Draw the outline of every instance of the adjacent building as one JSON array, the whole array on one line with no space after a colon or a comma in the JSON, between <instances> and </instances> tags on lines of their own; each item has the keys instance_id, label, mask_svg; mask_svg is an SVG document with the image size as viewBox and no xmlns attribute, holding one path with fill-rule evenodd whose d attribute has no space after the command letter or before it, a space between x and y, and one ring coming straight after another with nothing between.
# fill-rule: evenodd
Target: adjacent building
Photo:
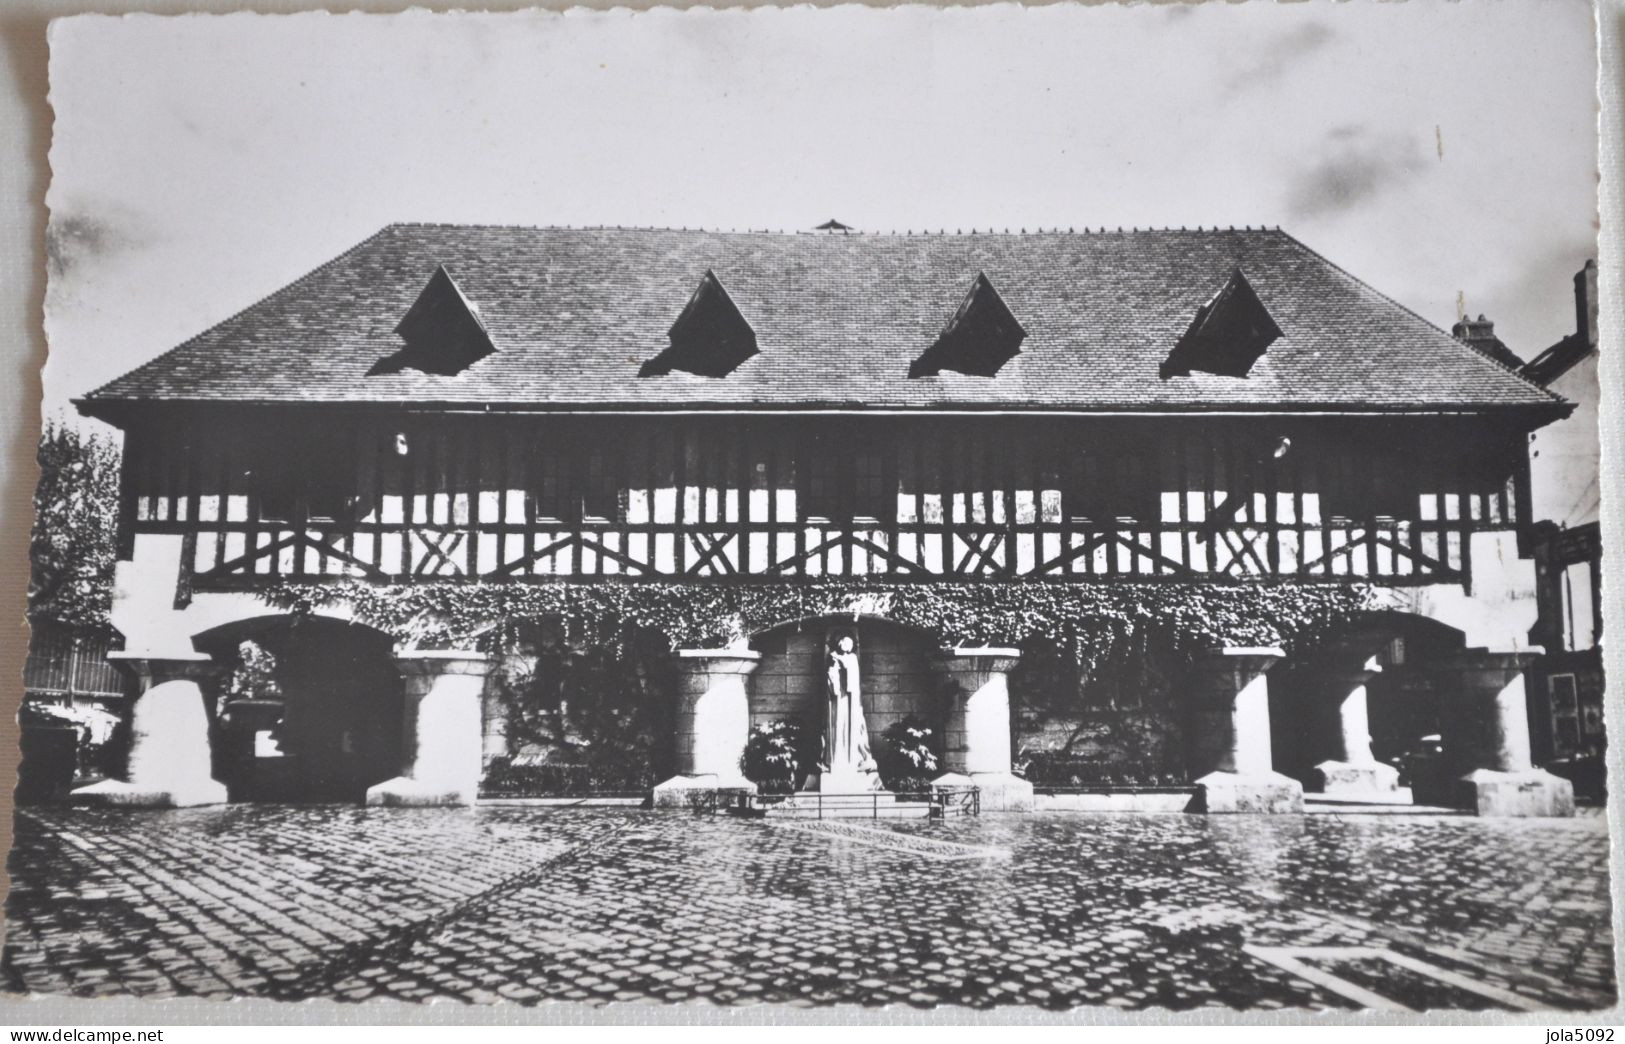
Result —
<instances>
[{"instance_id":1,"label":"adjacent building","mask_svg":"<svg viewBox=\"0 0 1625 1044\"><path fill-rule=\"evenodd\" d=\"M1531 438L1532 507L1535 520L1529 547L1536 564L1540 614L1532 639L1547 651L1532 669L1531 725L1536 759L1573 779L1578 790L1591 800L1603 801L1605 794L1601 580L1600 490L1598 306L1597 265L1592 260L1575 277L1576 329L1523 366L1519 372L1574 404L1573 414L1534 433Z\"/></svg>"}]
</instances>

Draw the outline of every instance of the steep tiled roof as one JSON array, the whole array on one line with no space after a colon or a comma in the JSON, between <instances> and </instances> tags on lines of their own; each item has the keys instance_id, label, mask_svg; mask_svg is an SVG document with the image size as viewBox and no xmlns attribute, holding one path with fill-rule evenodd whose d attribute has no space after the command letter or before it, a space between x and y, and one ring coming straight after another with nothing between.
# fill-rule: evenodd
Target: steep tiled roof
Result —
<instances>
[{"instance_id":1,"label":"steep tiled roof","mask_svg":"<svg viewBox=\"0 0 1625 1044\"><path fill-rule=\"evenodd\" d=\"M1469 410L1523 406L1560 410L1562 401L1422 320L1280 231L1230 230L934 235L716 233L695 231L393 225L269 297L86 397L82 409L109 416L119 401L420 403L521 409L685 407L1139 410ZM1239 268L1283 332L1244 378L1199 373L1162 378L1158 369L1202 305ZM452 377L407 370L367 375L374 365L403 347L395 328L440 265L475 306L497 349ZM677 372L639 378L640 366L668 346L667 332L706 271L714 270L755 332L759 351L723 378ZM937 339L979 271L993 281L1028 336L993 378L950 373L910 379L909 364Z\"/></svg>"}]
</instances>

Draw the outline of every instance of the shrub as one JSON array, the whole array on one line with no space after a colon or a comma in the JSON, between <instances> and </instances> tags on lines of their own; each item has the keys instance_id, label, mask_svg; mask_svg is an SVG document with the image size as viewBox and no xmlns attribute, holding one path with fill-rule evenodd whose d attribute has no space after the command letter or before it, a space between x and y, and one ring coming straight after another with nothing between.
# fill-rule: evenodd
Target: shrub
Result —
<instances>
[{"instance_id":1,"label":"shrub","mask_svg":"<svg viewBox=\"0 0 1625 1044\"><path fill-rule=\"evenodd\" d=\"M18 720L21 727L34 729L71 728L75 730L75 775L105 775L109 745L121 723L119 716L98 706L62 705L27 698L19 708Z\"/></svg>"},{"instance_id":2,"label":"shrub","mask_svg":"<svg viewBox=\"0 0 1625 1044\"><path fill-rule=\"evenodd\" d=\"M887 788L897 792L912 793L929 790L933 779L940 775L938 755L933 747L934 731L915 717L911 715L888 726L884 731L875 754L878 771Z\"/></svg>"},{"instance_id":3,"label":"shrub","mask_svg":"<svg viewBox=\"0 0 1625 1044\"><path fill-rule=\"evenodd\" d=\"M521 797L563 796L580 797L606 793L633 793L648 790L655 781L646 761L642 763L597 760L580 763L515 763L513 758L504 756L492 759L485 771L481 787L482 793L494 796Z\"/></svg>"},{"instance_id":4,"label":"shrub","mask_svg":"<svg viewBox=\"0 0 1625 1044\"><path fill-rule=\"evenodd\" d=\"M786 794L795 792L811 763L806 749L808 732L799 721L783 719L754 728L749 736L741 762L741 769L746 778L757 785L761 793Z\"/></svg>"},{"instance_id":5,"label":"shrub","mask_svg":"<svg viewBox=\"0 0 1625 1044\"><path fill-rule=\"evenodd\" d=\"M1187 784L1184 774L1170 767L1143 760L1127 760L1096 756L1081 756L1061 751L1027 751L1017 759L1016 771L1035 786L1059 788L1085 788L1127 786L1182 786Z\"/></svg>"}]
</instances>

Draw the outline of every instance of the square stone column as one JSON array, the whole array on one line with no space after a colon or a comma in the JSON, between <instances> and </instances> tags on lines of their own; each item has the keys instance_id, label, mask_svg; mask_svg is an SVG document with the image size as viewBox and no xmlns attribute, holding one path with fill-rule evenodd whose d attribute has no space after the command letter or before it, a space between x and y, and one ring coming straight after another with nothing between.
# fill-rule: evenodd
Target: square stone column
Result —
<instances>
[{"instance_id":1,"label":"square stone column","mask_svg":"<svg viewBox=\"0 0 1625 1044\"><path fill-rule=\"evenodd\" d=\"M1008 674L1020 660L1020 651L1011 648L961 647L943 652L938 660L950 680L946 718L944 759L947 773L933 781L934 787L976 785L980 790L980 808L985 811L1031 811L1033 807L1033 785L1012 773L1012 742Z\"/></svg>"},{"instance_id":2,"label":"square stone column","mask_svg":"<svg viewBox=\"0 0 1625 1044\"><path fill-rule=\"evenodd\" d=\"M1359 652L1340 651L1321 675L1325 688L1317 696L1321 702L1317 708L1328 757L1313 767L1312 780L1323 794L1347 797L1369 797L1392 793L1398 788L1398 770L1376 760L1371 748L1368 709L1368 682L1382 670L1375 656L1361 656Z\"/></svg>"},{"instance_id":3,"label":"square stone column","mask_svg":"<svg viewBox=\"0 0 1625 1044\"><path fill-rule=\"evenodd\" d=\"M655 786L652 799L656 808L687 808L693 794L725 788L755 791L755 785L744 778L741 763L751 727L747 678L760 665L761 653L746 649L688 649L676 652L680 676L675 717L676 776Z\"/></svg>"},{"instance_id":4,"label":"square stone column","mask_svg":"<svg viewBox=\"0 0 1625 1044\"><path fill-rule=\"evenodd\" d=\"M418 651L397 655L396 662L405 682L404 728L401 775L370 787L365 795L367 806L419 806L472 805L476 799L482 770L482 697L491 664L484 652L460 651Z\"/></svg>"},{"instance_id":5,"label":"square stone column","mask_svg":"<svg viewBox=\"0 0 1625 1044\"><path fill-rule=\"evenodd\" d=\"M1457 779L1457 804L1480 815L1517 817L1570 816L1574 815L1573 784L1533 766L1530 749L1524 672L1539 653L1527 650L1494 652L1484 649L1470 649L1445 666L1459 676L1459 688L1444 699L1441 709L1441 734L1447 768Z\"/></svg>"},{"instance_id":6,"label":"square stone column","mask_svg":"<svg viewBox=\"0 0 1625 1044\"><path fill-rule=\"evenodd\" d=\"M108 659L139 683L140 690L129 711L130 743L126 781L108 780L71 791L70 799L76 803L157 807L186 807L226 803L227 787L212 777L209 715L203 685L211 681L219 669L209 656L197 653L163 658L114 652Z\"/></svg>"},{"instance_id":7,"label":"square stone column","mask_svg":"<svg viewBox=\"0 0 1625 1044\"><path fill-rule=\"evenodd\" d=\"M1227 647L1203 651L1195 658L1191 683L1192 721L1191 757L1207 813L1277 813L1302 811L1302 788L1300 782L1273 771L1266 671L1285 655L1279 648Z\"/></svg>"}]
</instances>

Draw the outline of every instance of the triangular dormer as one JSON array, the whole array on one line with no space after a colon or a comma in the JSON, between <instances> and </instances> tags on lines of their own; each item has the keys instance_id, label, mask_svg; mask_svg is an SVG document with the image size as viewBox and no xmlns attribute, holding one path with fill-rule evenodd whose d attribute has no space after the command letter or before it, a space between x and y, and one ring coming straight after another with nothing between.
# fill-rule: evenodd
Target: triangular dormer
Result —
<instances>
[{"instance_id":1,"label":"triangular dormer","mask_svg":"<svg viewBox=\"0 0 1625 1044\"><path fill-rule=\"evenodd\" d=\"M459 374L496 349L475 304L464 295L442 264L436 270L394 331L405 343L403 348L374 364L367 375L394 373L410 368L433 374L449 376Z\"/></svg>"},{"instance_id":2,"label":"triangular dormer","mask_svg":"<svg viewBox=\"0 0 1625 1044\"><path fill-rule=\"evenodd\" d=\"M909 377L935 376L945 369L975 376L992 377L1011 358L1018 354L1026 332L986 275L979 272L970 290L935 342L910 365Z\"/></svg>"},{"instance_id":3,"label":"triangular dormer","mask_svg":"<svg viewBox=\"0 0 1625 1044\"><path fill-rule=\"evenodd\" d=\"M661 376L679 370L707 377L724 377L758 351L755 333L713 272L709 268L669 331L669 347L642 365L639 377Z\"/></svg>"},{"instance_id":4,"label":"triangular dormer","mask_svg":"<svg viewBox=\"0 0 1625 1044\"><path fill-rule=\"evenodd\" d=\"M1194 320L1161 366L1161 377L1185 376L1197 371L1232 377L1246 377L1255 363L1282 332L1240 269L1236 267L1221 289L1199 309Z\"/></svg>"}]
</instances>

